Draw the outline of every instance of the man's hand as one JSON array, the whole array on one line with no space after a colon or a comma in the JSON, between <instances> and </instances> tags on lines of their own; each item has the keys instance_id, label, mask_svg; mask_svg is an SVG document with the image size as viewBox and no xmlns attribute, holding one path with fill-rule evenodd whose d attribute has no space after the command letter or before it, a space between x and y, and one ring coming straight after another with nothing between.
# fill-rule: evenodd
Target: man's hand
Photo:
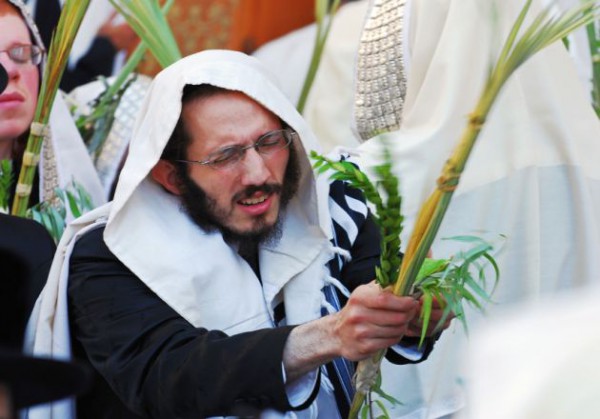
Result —
<instances>
[{"instance_id":1,"label":"man's hand","mask_svg":"<svg viewBox=\"0 0 600 419\"><path fill-rule=\"evenodd\" d=\"M381 289L379 285L372 283L357 288L352 294L347 304L340 312L335 315L336 319L332 332L332 336L337 342L339 350L339 355L353 361L357 361L367 358L379 350L386 348L399 342L406 332L418 313L418 302L411 297L396 297L392 292Z\"/></svg>"},{"instance_id":2,"label":"man's hand","mask_svg":"<svg viewBox=\"0 0 600 419\"><path fill-rule=\"evenodd\" d=\"M418 312L419 304L413 297L399 297L386 290L382 290L376 283L359 286L352 294L348 302L340 312L322 318L296 327L291 333L284 349L283 359L287 377L290 381L339 356L355 361L367 358L378 351L399 342L408 329Z\"/></svg>"},{"instance_id":3,"label":"man's hand","mask_svg":"<svg viewBox=\"0 0 600 419\"><path fill-rule=\"evenodd\" d=\"M448 328L452 320L455 316L451 313L445 320L439 329L436 329L436 327L443 316L444 309L439 301L434 298L432 304L432 308L430 320L427 329L426 334L427 338L433 335ZM422 322L420 319L421 312L423 305L423 298L421 297L419 301L419 306L418 315L413 318L409 325L406 336L413 337L420 337L422 330Z\"/></svg>"}]
</instances>

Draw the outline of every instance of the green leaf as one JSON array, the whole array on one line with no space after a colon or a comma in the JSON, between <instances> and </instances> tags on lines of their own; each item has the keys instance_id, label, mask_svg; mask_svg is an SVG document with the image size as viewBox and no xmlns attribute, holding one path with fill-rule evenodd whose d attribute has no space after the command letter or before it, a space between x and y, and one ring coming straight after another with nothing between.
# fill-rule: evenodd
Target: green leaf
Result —
<instances>
[{"instance_id":1,"label":"green leaf","mask_svg":"<svg viewBox=\"0 0 600 419\"><path fill-rule=\"evenodd\" d=\"M389 413L387 409L383 403L379 400L375 400L375 402L382 412L383 414L379 416L378 415L378 419L382 418L385 419L390 418Z\"/></svg>"},{"instance_id":2,"label":"green leaf","mask_svg":"<svg viewBox=\"0 0 600 419\"><path fill-rule=\"evenodd\" d=\"M423 297L422 295L423 303L421 310L421 318L422 326L421 335L419 343L419 346L421 346L425 339L431 316L432 312L432 308L433 298L431 293L423 291Z\"/></svg>"},{"instance_id":3,"label":"green leaf","mask_svg":"<svg viewBox=\"0 0 600 419\"><path fill-rule=\"evenodd\" d=\"M361 419L368 419L369 413L369 408L367 404L364 404L361 410Z\"/></svg>"},{"instance_id":4,"label":"green leaf","mask_svg":"<svg viewBox=\"0 0 600 419\"><path fill-rule=\"evenodd\" d=\"M415 282L420 282L424 278L431 276L435 273L443 271L448 265L448 260L444 259L436 259L426 258L423 262L423 264L420 269Z\"/></svg>"}]
</instances>

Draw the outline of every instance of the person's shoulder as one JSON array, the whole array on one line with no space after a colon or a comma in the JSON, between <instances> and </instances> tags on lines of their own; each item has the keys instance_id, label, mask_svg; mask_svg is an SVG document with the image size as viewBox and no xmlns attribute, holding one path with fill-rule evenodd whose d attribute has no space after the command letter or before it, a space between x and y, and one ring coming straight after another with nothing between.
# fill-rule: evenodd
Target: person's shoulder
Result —
<instances>
[{"instance_id":1,"label":"person's shoulder","mask_svg":"<svg viewBox=\"0 0 600 419\"><path fill-rule=\"evenodd\" d=\"M54 241L46 229L40 224L33 220L5 214L0 214L0 249L13 248L23 246L30 250L39 249L48 249L52 251L55 249Z\"/></svg>"},{"instance_id":2,"label":"person's shoulder","mask_svg":"<svg viewBox=\"0 0 600 419\"><path fill-rule=\"evenodd\" d=\"M108 257L114 257L114 256L107 246L104 240L103 235L105 228L104 224L83 234L79 237L74 245L71 257L97 257L101 256Z\"/></svg>"}]
</instances>

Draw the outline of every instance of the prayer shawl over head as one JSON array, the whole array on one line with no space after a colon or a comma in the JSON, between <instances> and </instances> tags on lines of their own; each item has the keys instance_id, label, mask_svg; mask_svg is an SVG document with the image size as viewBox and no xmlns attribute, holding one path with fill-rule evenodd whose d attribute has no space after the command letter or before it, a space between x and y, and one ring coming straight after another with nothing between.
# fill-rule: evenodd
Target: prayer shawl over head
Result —
<instances>
[{"instance_id":1,"label":"prayer shawl over head","mask_svg":"<svg viewBox=\"0 0 600 419\"><path fill-rule=\"evenodd\" d=\"M448 257L463 247L456 241L440 239L465 234L483 235L489 239L503 234L507 237L497 258L501 273L500 282L487 313L491 315L499 304L537 300L542 295L599 282L600 268L600 124L590 105L590 96L580 83L572 61L562 43L557 42L534 57L514 73L499 95L483 128L432 248L434 257ZM444 163L456 145L470 113L474 108L492 63L524 3L519 0L395 0L406 4L402 40L407 85L400 128L386 135L403 194L403 211L406 216L403 243L407 243L418 209L433 189ZM393 410L396 417L439 417L459 409L463 403L458 357L466 341L462 332L443 334L427 364L383 371L384 389L409 402ZM380 144L374 138L361 145L360 167L372 167L380 158ZM539 1L533 1L527 20L527 26L541 9ZM469 315L470 326L481 320L479 316Z\"/></svg>"},{"instance_id":2,"label":"prayer shawl over head","mask_svg":"<svg viewBox=\"0 0 600 419\"><path fill-rule=\"evenodd\" d=\"M194 326L220 330L232 334L273 326L272 320L275 297L283 299L288 324L298 324L320 317L322 307L326 305L321 289L327 284L329 273L325 266L334 254L330 241L332 229L328 205L328 179L314 177L306 152L318 148L315 138L294 108L277 88L268 74L255 59L238 52L214 50L202 52L185 58L161 72L152 83L142 108L113 202L76 220L70 227L61 242L45 289L30 323L33 348L36 354L66 357L70 356L66 303L66 286L68 275L68 256L77 237L98 223L106 224L104 239L111 251L157 295ZM275 244L262 246L259 250L261 285L254 277L252 270L224 240L219 232L204 232L183 211L177 197L168 193L150 178L150 171L158 161L180 116L182 93L185 85L209 84L244 93L278 116L299 134L300 141L294 142L301 168L299 190L282 214L282 238ZM68 413L55 411L54 416L38 416L62 418Z\"/></svg>"},{"instance_id":3,"label":"prayer shawl over head","mask_svg":"<svg viewBox=\"0 0 600 419\"><path fill-rule=\"evenodd\" d=\"M39 171L40 179L40 201L55 199L55 188L66 188L74 181L80 184L90 195L95 206L103 205L107 200L98 176L81 137L60 91L59 91L53 104L49 122L52 137L44 140L40 157ZM32 42L46 51L47 49L43 44L36 26L26 6L21 0L8 0L20 11L32 37ZM40 80L45 64L45 58L40 68Z\"/></svg>"}]
</instances>

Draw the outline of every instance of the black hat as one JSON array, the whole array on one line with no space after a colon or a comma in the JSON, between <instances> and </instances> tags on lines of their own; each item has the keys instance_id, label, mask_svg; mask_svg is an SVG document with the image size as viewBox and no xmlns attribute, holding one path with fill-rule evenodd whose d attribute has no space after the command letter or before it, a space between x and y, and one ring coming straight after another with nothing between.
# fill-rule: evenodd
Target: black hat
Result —
<instances>
[{"instance_id":1,"label":"black hat","mask_svg":"<svg viewBox=\"0 0 600 419\"><path fill-rule=\"evenodd\" d=\"M39 269L39 263L24 258L19 245L25 243L31 249L37 249L31 244L44 238L39 233L48 234L35 221L7 215L0 214L0 287L0 318L5 319L0 325L0 383L7 387L11 396L13 408L17 409L57 400L86 391L91 380L89 368L78 364L28 356L21 353L25 325L30 309L27 304L27 294L30 278L28 274L32 269Z\"/></svg>"},{"instance_id":2,"label":"black hat","mask_svg":"<svg viewBox=\"0 0 600 419\"><path fill-rule=\"evenodd\" d=\"M4 65L0 64L0 94L3 92L6 87L8 83L8 75L6 69L2 66Z\"/></svg>"},{"instance_id":3,"label":"black hat","mask_svg":"<svg viewBox=\"0 0 600 419\"><path fill-rule=\"evenodd\" d=\"M14 408L18 409L65 398L72 395L80 394L86 390L90 382L90 370L78 364L47 359L29 357L17 352L0 349L0 382L9 388Z\"/></svg>"}]
</instances>

